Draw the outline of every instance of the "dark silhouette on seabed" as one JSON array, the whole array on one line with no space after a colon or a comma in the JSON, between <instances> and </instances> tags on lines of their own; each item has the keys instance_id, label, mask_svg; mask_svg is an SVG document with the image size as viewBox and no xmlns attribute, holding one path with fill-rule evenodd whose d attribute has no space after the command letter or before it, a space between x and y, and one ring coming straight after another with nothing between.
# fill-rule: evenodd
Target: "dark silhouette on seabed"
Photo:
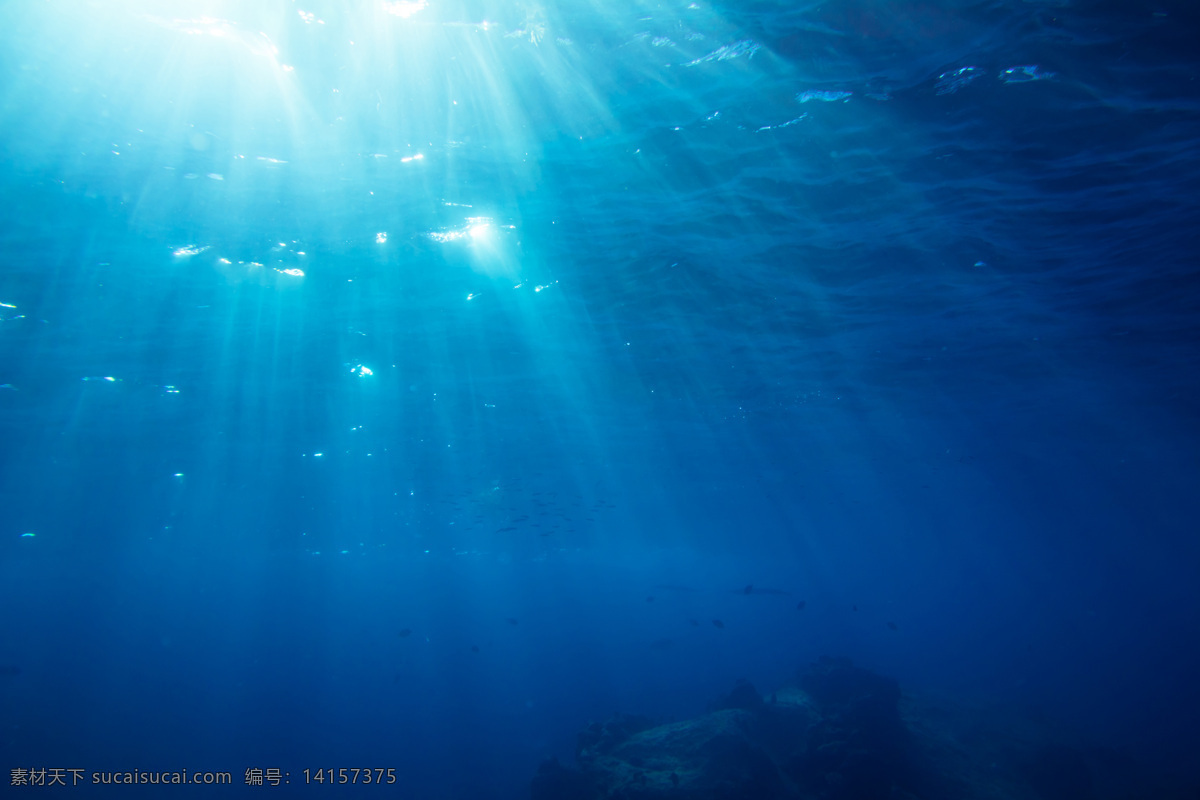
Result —
<instances>
[{"instance_id":1,"label":"dark silhouette on seabed","mask_svg":"<svg viewBox=\"0 0 1200 800\"><path fill-rule=\"evenodd\" d=\"M1196 792L1180 794L1150 785L1132 758L1110 749L1084 746L1007 713L971 710L901 692L898 682L853 665L849 660L824 658L799 671L795 682L764 697L744 680L701 716L663 725L641 716L623 715L590 724L578 734L577 766L564 766L555 758L542 763L531 785L531 800L1111 800L1156 797L1195 800Z\"/></svg>"}]
</instances>

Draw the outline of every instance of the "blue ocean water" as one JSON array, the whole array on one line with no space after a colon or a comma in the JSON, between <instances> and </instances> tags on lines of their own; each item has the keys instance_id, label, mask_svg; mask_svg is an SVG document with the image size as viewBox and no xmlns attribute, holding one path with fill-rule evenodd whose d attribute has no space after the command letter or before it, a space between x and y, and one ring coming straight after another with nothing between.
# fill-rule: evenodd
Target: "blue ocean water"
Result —
<instances>
[{"instance_id":1,"label":"blue ocean water","mask_svg":"<svg viewBox=\"0 0 1200 800\"><path fill-rule=\"evenodd\" d=\"M687 720L744 678L768 694L821 655L849 658L914 693L1024 714L1086 748L1129 757L1142 797L1193 796L1200 784L1200 508L1200 213L1200 11L1184 0L883 0L715 2L80 2L56 0L0 6L0 759L14 797L18 770L231 772L234 786L188 793L523 798L543 760L573 761L578 730L618 712ZM305 769L393 769L388 786L303 785ZM289 787L245 787L248 769L285 771ZM130 796L151 787L86 786L89 796Z\"/></svg>"}]
</instances>

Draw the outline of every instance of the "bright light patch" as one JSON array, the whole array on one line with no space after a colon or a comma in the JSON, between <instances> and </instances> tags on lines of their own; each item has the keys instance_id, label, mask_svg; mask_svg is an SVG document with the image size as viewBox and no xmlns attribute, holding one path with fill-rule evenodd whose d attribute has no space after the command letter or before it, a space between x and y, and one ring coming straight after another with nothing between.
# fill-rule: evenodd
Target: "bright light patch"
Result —
<instances>
[{"instance_id":1,"label":"bright light patch","mask_svg":"<svg viewBox=\"0 0 1200 800\"><path fill-rule=\"evenodd\" d=\"M381 244L386 243L387 239L387 232L378 232L375 239L376 243Z\"/></svg>"},{"instance_id":2,"label":"bright light patch","mask_svg":"<svg viewBox=\"0 0 1200 800\"><path fill-rule=\"evenodd\" d=\"M393 0L391 1L384 1L383 6L385 11L401 18L408 18L424 9L428 6L427 0Z\"/></svg>"},{"instance_id":3,"label":"bright light patch","mask_svg":"<svg viewBox=\"0 0 1200 800\"><path fill-rule=\"evenodd\" d=\"M210 17L202 17L190 19L167 19L146 15L144 18L162 27L189 35L207 35L227 41L242 47L253 55L264 56L274 59L279 50L263 31L256 34L241 29L232 21Z\"/></svg>"},{"instance_id":4,"label":"bright light patch","mask_svg":"<svg viewBox=\"0 0 1200 800\"><path fill-rule=\"evenodd\" d=\"M491 235L494 226L490 217L468 217L465 226L456 230L433 232L429 234L430 238L440 243L445 243L469 238L477 242L486 241ZM512 229L516 226L503 226Z\"/></svg>"},{"instance_id":5,"label":"bright light patch","mask_svg":"<svg viewBox=\"0 0 1200 800\"><path fill-rule=\"evenodd\" d=\"M352 373L360 377L366 377L371 376L374 374L372 370L364 365L357 365L352 369Z\"/></svg>"},{"instance_id":6,"label":"bright light patch","mask_svg":"<svg viewBox=\"0 0 1200 800\"><path fill-rule=\"evenodd\" d=\"M299 277L303 277L305 274L303 270L296 268L290 268L288 269L276 270L284 274L291 276Z\"/></svg>"},{"instance_id":7,"label":"bright light patch","mask_svg":"<svg viewBox=\"0 0 1200 800\"><path fill-rule=\"evenodd\" d=\"M209 246L185 245L173 251L172 255L181 258L194 256L204 252L209 249Z\"/></svg>"},{"instance_id":8,"label":"bright light patch","mask_svg":"<svg viewBox=\"0 0 1200 800\"><path fill-rule=\"evenodd\" d=\"M853 93L849 91L809 90L796 95L796 100L800 103L806 103L812 101L828 102L847 101L852 97Z\"/></svg>"},{"instance_id":9,"label":"bright light patch","mask_svg":"<svg viewBox=\"0 0 1200 800\"><path fill-rule=\"evenodd\" d=\"M717 61L724 61L742 56L752 58L757 51L761 49L760 45L752 40L746 39L722 47L704 56L686 63L690 67L705 63Z\"/></svg>"}]
</instances>

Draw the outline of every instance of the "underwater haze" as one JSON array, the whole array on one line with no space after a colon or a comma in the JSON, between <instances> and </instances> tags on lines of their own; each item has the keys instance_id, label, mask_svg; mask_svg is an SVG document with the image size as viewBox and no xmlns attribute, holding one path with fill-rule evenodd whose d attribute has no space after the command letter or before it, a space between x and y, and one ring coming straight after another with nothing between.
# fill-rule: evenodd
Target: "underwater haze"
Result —
<instances>
[{"instance_id":1,"label":"underwater haze","mask_svg":"<svg viewBox=\"0 0 1200 800\"><path fill-rule=\"evenodd\" d=\"M0 764L5 793L123 797L264 795L526 799L543 762L575 763L579 730L619 713L687 721L744 680L766 696L823 656L850 660L916 696L1022 717L1137 777L1125 797L1194 797L1200 785L1200 8L1187 0L545 0L26 1L0 4ZM93 773L230 772L230 786L116 786ZM823 789L730 796L936 798L936 793L847 794L830 771ZM349 787L313 776L345 768L391 770L394 782ZM1086 795L1055 777L1030 798L1115 797L1097 776ZM66 787L34 788L37 770L65 772Z\"/></svg>"}]
</instances>

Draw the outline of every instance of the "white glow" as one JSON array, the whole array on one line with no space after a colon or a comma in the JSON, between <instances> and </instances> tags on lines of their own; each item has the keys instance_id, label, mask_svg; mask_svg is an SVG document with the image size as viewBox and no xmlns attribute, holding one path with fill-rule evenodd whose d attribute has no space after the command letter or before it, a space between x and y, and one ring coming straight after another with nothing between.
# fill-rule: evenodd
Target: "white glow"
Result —
<instances>
[{"instance_id":1,"label":"white glow","mask_svg":"<svg viewBox=\"0 0 1200 800\"><path fill-rule=\"evenodd\" d=\"M267 34L260 32L256 34L240 29L234 21L210 17L166 19L145 14L145 19L164 28L188 35L206 35L221 39L241 47L253 55L264 56L274 60L278 53L278 49Z\"/></svg>"},{"instance_id":2,"label":"white glow","mask_svg":"<svg viewBox=\"0 0 1200 800\"><path fill-rule=\"evenodd\" d=\"M427 0L396 0L384 1L383 6L385 11L401 18L408 18L426 8L428 4Z\"/></svg>"}]
</instances>

